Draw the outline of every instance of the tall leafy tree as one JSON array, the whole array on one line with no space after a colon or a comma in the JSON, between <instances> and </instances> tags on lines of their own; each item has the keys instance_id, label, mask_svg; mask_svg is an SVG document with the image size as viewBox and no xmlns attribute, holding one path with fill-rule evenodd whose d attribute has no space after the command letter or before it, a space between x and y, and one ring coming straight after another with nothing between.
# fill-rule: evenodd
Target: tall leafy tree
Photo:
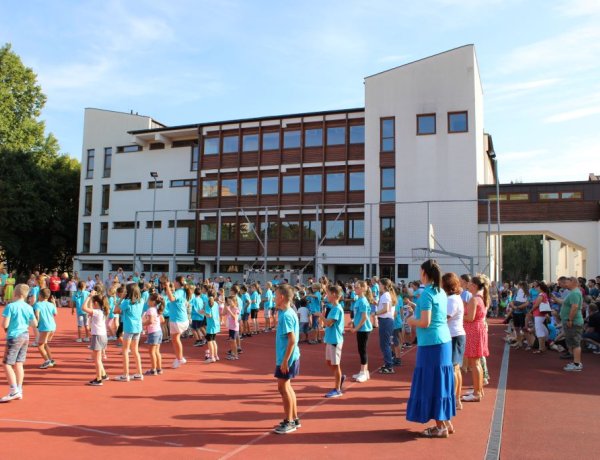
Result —
<instances>
[{"instance_id":1,"label":"tall leafy tree","mask_svg":"<svg viewBox=\"0 0 600 460\"><path fill-rule=\"evenodd\" d=\"M507 281L540 280L543 278L543 248L541 243L542 235L509 235L502 238L503 258L503 279Z\"/></svg>"},{"instance_id":2,"label":"tall leafy tree","mask_svg":"<svg viewBox=\"0 0 600 460\"><path fill-rule=\"evenodd\" d=\"M24 65L18 55L12 51L10 44L5 44L0 51L0 250L11 268L21 273L36 269L68 268L76 247L77 212L80 166L76 160L60 154L58 141L51 133L46 136L44 122L39 119L46 100L33 70Z\"/></svg>"}]
</instances>

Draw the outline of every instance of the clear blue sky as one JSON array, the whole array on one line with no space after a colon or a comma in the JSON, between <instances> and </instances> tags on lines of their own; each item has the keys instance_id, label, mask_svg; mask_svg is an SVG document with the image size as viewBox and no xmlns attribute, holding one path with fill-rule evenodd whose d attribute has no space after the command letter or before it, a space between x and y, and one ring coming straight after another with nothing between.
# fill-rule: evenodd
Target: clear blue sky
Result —
<instances>
[{"instance_id":1,"label":"clear blue sky","mask_svg":"<svg viewBox=\"0 0 600 460\"><path fill-rule=\"evenodd\" d=\"M417 2L401 0L277 1L214 0L128 1L107 0L97 1L24 1L0 0L0 43L12 42L14 51L37 73L48 101L42 117L61 144L62 151L80 159L84 107L94 107L149 115L168 125L236 118L364 106L363 76L469 43L475 43L485 93L485 129L493 135L500 164L501 182L586 180L589 172L600 174L600 0L535 1L531 0L437 0Z\"/></svg>"}]
</instances>

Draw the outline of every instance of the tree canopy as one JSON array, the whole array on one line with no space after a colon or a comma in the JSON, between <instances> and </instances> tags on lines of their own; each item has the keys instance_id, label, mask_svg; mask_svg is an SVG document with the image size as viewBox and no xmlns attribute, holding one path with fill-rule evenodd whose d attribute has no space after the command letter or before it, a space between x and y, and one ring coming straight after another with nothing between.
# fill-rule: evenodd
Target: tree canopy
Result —
<instances>
[{"instance_id":1,"label":"tree canopy","mask_svg":"<svg viewBox=\"0 0 600 460\"><path fill-rule=\"evenodd\" d=\"M502 279L515 281L530 280L541 280L543 277L543 248L541 244L542 235L508 235L503 237L502 241L503 255L503 274Z\"/></svg>"},{"instance_id":2,"label":"tree canopy","mask_svg":"<svg viewBox=\"0 0 600 460\"><path fill-rule=\"evenodd\" d=\"M25 66L18 55L12 51L10 44L5 44L0 51L0 247L10 268L22 273L36 269L69 268L76 244L80 165L78 161L59 153L60 148L57 139L50 133L46 135L44 122L39 119L46 100L33 69Z\"/></svg>"}]
</instances>

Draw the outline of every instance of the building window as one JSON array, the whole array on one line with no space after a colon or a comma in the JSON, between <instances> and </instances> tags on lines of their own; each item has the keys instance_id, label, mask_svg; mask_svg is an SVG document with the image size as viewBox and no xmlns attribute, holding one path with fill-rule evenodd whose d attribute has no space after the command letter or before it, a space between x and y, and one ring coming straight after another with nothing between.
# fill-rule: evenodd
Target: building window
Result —
<instances>
[{"instance_id":1,"label":"building window","mask_svg":"<svg viewBox=\"0 0 600 460\"><path fill-rule=\"evenodd\" d=\"M142 150L142 147L139 145L137 145L133 144L135 145L118 146L117 149L117 153L128 153L137 152Z\"/></svg>"},{"instance_id":2,"label":"building window","mask_svg":"<svg viewBox=\"0 0 600 460\"><path fill-rule=\"evenodd\" d=\"M421 114L417 116L417 135L429 135L436 134L436 114Z\"/></svg>"},{"instance_id":3,"label":"building window","mask_svg":"<svg viewBox=\"0 0 600 460\"><path fill-rule=\"evenodd\" d=\"M326 233L325 238L331 240L342 240L345 238L344 225L344 220L337 220L335 221L326 221Z\"/></svg>"},{"instance_id":4,"label":"building window","mask_svg":"<svg viewBox=\"0 0 600 460\"><path fill-rule=\"evenodd\" d=\"M161 180L159 181L149 181L148 184L148 189L154 189L154 188L158 189L162 189L163 187L163 181Z\"/></svg>"},{"instance_id":5,"label":"building window","mask_svg":"<svg viewBox=\"0 0 600 460\"><path fill-rule=\"evenodd\" d=\"M82 252L85 253L89 253L90 251L90 244L91 228L91 224L89 223L84 223L83 226L83 233Z\"/></svg>"},{"instance_id":6,"label":"building window","mask_svg":"<svg viewBox=\"0 0 600 460\"><path fill-rule=\"evenodd\" d=\"M355 126L350 126L350 144L364 144L365 140L365 132L364 125L353 125Z\"/></svg>"},{"instance_id":7,"label":"building window","mask_svg":"<svg viewBox=\"0 0 600 460\"><path fill-rule=\"evenodd\" d=\"M203 154L206 155L218 155L220 151L220 138L218 137L206 137L204 140L204 145Z\"/></svg>"},{"instance_id":8,"label":"building window","mask_svg":"<svg viewBox=\"0 0 600 460\"><path fill-rule=\"evenodd\" d=\"M86 173L86 179L93 179L94 168L95 150L93 149L88 149L87 152Z\"/></svg>"},{"instance_id":9,"label":"building window","mask_svg":"<svg viewBox=\"0 0 600 460\"><path fill-rule=\"evenodd\" d=\"M285 221L281 223L281 240L289 240L298 241L300 237L300 225L298 221Z\"/></svg>"},{"instance_id":10,"label":"building window","mask_svg":"<svg viewBox=\"0 0 600 460\"><path fill-rule=\"evenodd\" d=\"M99 272L103 270L103 264L101 263L82 263L81 267L82 271L88 271Z\"/></svg>"},{"instance_id":11,"label":"building window","mask_svg":"<svg viewBox=\"0 0 600 460\"><path fill-rule=\"evenodd\" d=\"M349 172L349 191L365 191L365 181L364 172Z\"/></svg>"},{"instance_id":12,"label":"building window","mask_svg":"<svg viewBox=\"0 0 600 460\"><path fill-rule=\"evenodd\" d=\"M257 178L242 178L241 181L241 195L244 196L250 196L257 195Z\"/></svg>"},{"instance_id":13,"label":"building window","mask_svg":"<svg viewBox=\"0 0 600 460\"><path fill-rule=\"evenodd\" d=\"M136 222L134 221L120 221L118 222L113 222L113 229L117 230L128 229L135 229L136 227ZM139 220L137 223L137 228L139 228Z\"/></svg>"},{"instance_id":14,"label":"building window","mask_svg":"<svg viewBox=\"0 0 600 460\"><path fill-rule=\"evenodd\" d=\"M85 189L84 210L84 215L87 216L91 215L92 211L93 186L86 186Z\"/></svg>"},{"instance_id":15,"label":"building window","mask_svg":"<svg viewBox=\"0 0 600 460\"><path fill-rule=\"evenodd\" d=\"M237 196L238 192L238 184L237 179L224 179L222 180L221 181L221 196L225 197L226 196Z\"/></svg>"},{"instance_id":16,"label":"building window","mask_svg":"<svg viewBox=\"0 0 600 460\"><path fill-rule=\"evenodd\" d=\"M221 225L221 240L226 241L231 241L236 239L237 235L237 227L236 223L232 222L223 222Z\"/></svg>"},{"instance_id":17,"label":"building window","mask_svg":"<svg viewBox=\"0 0 600 460\"><path fill-rule=\"evenodd\" d=\"M279 190L279 177L263 177L261 180L261 195L267 195L278 194Z\"/></svg>"},{"instance_id":18,"label":"building window","mask_svg":"<svg viewBox=\"0 0 600 460\"><path fill-rule=\"evenodd\" d=\"M340 192L345 190L345 174L341 173L328 173L326 176L326 192Z\"/></svg>"},{"instance_id":19,"label":"building window","mask_svg":"<svg viewBox=\"0 0 600 460\"><path fill-rule=\"evenodd\" d=\"M301 142L301 132L298 130L294 130L290 131L284 131L284 149L300 148Z\"/></svg>"},{"instance_id":20,"label":"building window","mask_svg":"<svg viewBox=\"0 0 600 460\"><path fill-rule=\"evenodd\" d=\"M394 265L388 264L380 264L379 267L379 276L382 278L387 278L391 280L395 279L394 272Z\"/></svg>"},{"instance_id":21,"label":"building window","mask_svg":"<svg viewBox=\"0 0 600 460\"><path fill-rule=\"evenodd\" d=\"M395 168L381 168L381 202L391 202L395 201Z\"/></svg>"},{"instance_id":22,"label":"building window","mask_svg":"<svg viewBox=\"0 0 600 460\"><path fill-rule=\"evenodd\" d=\"M304 240L316 241L317 236L317 221L313 220L304 219L302 223L302 236Z\"/></svg>"},{"instance_id":23,"label":"building window","mask_svg":"<svg viewBox=\"0 0 600 460\"><path fill-rule=\"evenodd\" d=\"M322 179L321 174L308 174L304 176L304 193L320 193L322 190Z\"/></svg>"},{"instance_id":24,"label":"building window","mask_svg":"<svg viewBox=\"0 0 600 460\"><path fill-rule=\"evenodd\" d=\"M115 191L126 191L141 190L141 185L140 181L135 183L129 183L115 184Z\"/></svg>"},{"instance_id":25,"label":"building window","mask_svg":"<svg viewBox=\"0 0 600 460\"><path fill-rule=\"evenodd\" d=\"M149 229L153 229L151 228L158 229L162 228L162 222L161 220L157 220L155 221L146 221L146 228Z\"/></svg>"},{"instance_id":26,"label":"building window","mask_svg":"<svg viewBox=\"0 0 600 460\"><path fill-rule=\"evenodd\" d=\"M199 160L199 146L195 145L191 147L191 171L196 171L198 170Z\"/></svg>"},{"instance_id":27,"label":"building window","mask_svg":"<svg viewBox=\"0 0 600 460\"><path fill-rule=\"evenodd\" d=\"M321 147L323 144L323 130L320 128L316 128L314 129L306 129L305 134L304 147Z\"/></svg>"},{"instance_id":28,"label":"building window","mask_svg":"<svg viewBox=\"0 0 600 460\"><path fill-rule=\"evenodd\" d=\"M168 227L171 228L175 228L175 223L177 228L194 228L195 226L195 221L193 220L184 219L180 220L176 220L178 221L173 220L169 220Z\"/></svg>"},{"instance_id":29,"label":"building window","mask_svg":"<svg viewBox=\"0 0 600 460\"><path fill-rule=\"evenodd\" d=\"M262 136L262 150L279 150L280 144L280 137L279 132L265 132Z\"/></svg>"},{"instance_id":30,"label":"building window","mask_svg":"<svg viewBox=\"0 0 600 460\"><path fill-rule=\"evenodd\" d=\"M240 241L256 241L256 226L254 222L242 221L239 225Z\"/></svg>"},{"instance_id":31,"label":"building window","mask_svg":"<svg viewBox=\"0 0 600 460\"><path fill-rule=\"evenodd\" d=\"M189 210L195 210L198 208L197 203L197 194L198 190L196 185L194 185L189 187Z\"/></svg>"},{"instance_id":32,"label":"building window","mask_svg":"<svg viewBox=\"0 0 600 460\"><path fill-rule=\"evenodd\" d=\"M345 134L346 130L345 127L327 127L327 146L339 145L343 145L346 143Z\"/></svg>"},{"instance_id":33,"label":"building window","mask_svg":"<svg viewBox=\"0 0 600 460\"><path fill-rule=\"evenodd\" d=\"M348 235L349 239L364 239L364 219L350 219L348 222Z\"/></svg>"},{"instance_id":34,"label":"building window","mask_svg":"<svg viewBox=\"0 0 600 460\"><path fill-rule=\"evenodd\" d=\"M223 139L223 153L238 153L239 151L239 136L237 135L233 135L229 136L224 136Z\"/></svg>"},{"instance_id":35,"label":"building window","mask_svg":"<svg viewBox=\"0 0 600 460\"><path fill-rule=\"evenodd\" d=\"M215 180L204 180L202 184L202 197L206 198L210 198L217 197L218 195L218 188L217 181Z\"/></svg>"},{"instance_id":36,"label":"building window","mask_svg":"<svg viewBox=\"0 0 600 460\"><path fill-rule=\"evenodd\" d=\"M170 186L171 188L184 187L188 187L196 185L196 179L180 179L178 180L171 180L170 182Z\"/></svg>"},{"instance_id":37,"label":"building window","mask_svg":"<svg viewBox=\"0 0 600 460\"><path fill-rule=\"evenodd\" d=\"M216 241L217 237L217 223L201 223L200 226L200 239L203 241Z\"/></svg>"},{"instance_id":38,"label":"building window","mask_svg":"<svg viewBox=\"0 0 600 460\"><path fill-rule=\"evenodd\" d=\"M282 194L293 194L300 193L300 176L284 176L282 179Z\"/></svg>"},{"instance_id":39,"label":"building window","mask_svg":"<svg viewBox=\"0 0 600 460\"><path fill-rule=\"evenodd\" d=\"M380 121L380 134L381 132L380 151L383 152L394 152L395 148L395 118L382 118Z\"/></svg>"},{"instance_id":40,"label":"building window","mask_svg":"<svg viewBox=\"0 0 600 460\"><path fill-rule=\"evenodd\" d=\"M457 133L468 132L468 120L467 111L460 112L448 112L448 133Z\"/></svg>"},{"instance_id":41,"label":"building window","mask_svg":"<svg viewBox=\"0 0 600 460\"><path fill-rule=\"evenodd\" d=\"M408 264L397 264L397 278L401 278L405 279L408 278Z\"/></svg>"},{"instance_id":42,"label":"building window","mask_svg":"<svg viewBox=\"0 0 600 460\"><path fill-rule=\"evenodd\" d=\"M109 210L110 194L110 185L103 185L102 188L102 196L101 211L101 215L107 215Z\"/></svg>"},{"instance_id":43,"label":"building window","mask_svg":"<svg viewBox=\"0 0 600 460\"><path fill-rule=\"evenodd\" d=\"M395 251L395 217L381 217L381 231L380 235L381 243L381 252L389 253Z\"/></svg>"},{"instance_id":44,"label":"building window","mask_svg":"<svg viewBox=\"0 0 600 460\"><path fill-rule=\"evenodd\" d=\"M160 150L165 148L165 144L160 142L149 143L149 150ZM173 143L171 148L175 148L176 147L175 143Z\"/></svg>"},{"instance_id":45,"label":"building window","mask_svg":"<svg viewBox=\"0 0 600 460\"><path fill-rule=\"evenodd\" d=\"M258 151L258 134L245 134L243 137L243 152L254 152Z\"/></svg>"},{"instance_id":46,"label":"building window","mask_svg":"<svg viewBox=\"0 0 600 460\"><path fill-rule=\"evenodd\" d=\"M111 147L108 147L104 148L104 156L103 177L108 179L111 175L112 161L112 149Z\"/></svg>"},{"instance_id":47,"label":"building window","mask_svg":"<svg viewBox=\"0 0 600 460\"><path fill-rule=\"evenodd\" d=\"M543 192L539 194L539 200L573 200L582 199L582 192Z\"/></svg>"},{"instance_id":48,"label":"building window","mask_svg":"<svg viewBox=\"0 0 600 460\"><path fill-rule=\"evenodd\" d=\"M263 239L266 231L268 240L277 240L279 237L279 224L276 222L268 222L268 225L263 221L260 226L260 234Z\"/></svg>"}]
</instances>

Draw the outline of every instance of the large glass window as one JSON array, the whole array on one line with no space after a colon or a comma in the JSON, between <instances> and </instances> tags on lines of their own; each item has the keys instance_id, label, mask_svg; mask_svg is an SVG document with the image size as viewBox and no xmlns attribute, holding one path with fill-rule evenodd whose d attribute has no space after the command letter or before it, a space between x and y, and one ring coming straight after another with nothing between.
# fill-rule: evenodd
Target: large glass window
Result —
<instances>
[{"instance_id":1,"label":"large glass window","mask_svg":"<svg viewBox=\"0 0 600 460\"><path fill-rule=\"evenodd\" d=\"M192 146L191 149L191 171L196 171L198 170L199 158L199 150L198 146Z\"/></svg>"},{"instance_id":2,"label":"large glass window","mask_svg":"<svg viewBox=\"0 0 600 460\"><path fill-rule=\"evenodd\" d=\"M217 223L200 223L200 239L203 241L216 241L217 237Z\"/></svg>"},{"instance_id":3,"label":"large glass window","mask_svg":"<svg viewBox=\"0 0 600 460\"><path fill-rule=\"evenodd\" d=\"M261 180L261 195L274 194L279 194L279 177L263 177Z\"/></svg>"},{"instance_id":4,"label":"large glass window","mask_svg":"<svg viewBox=\"0 0 600 460\"><path fill-rule=\"evenodd\" d=\"M281 240L294 240L296 241L300 239L300 225L298 221L285 221L281 223Z\"/></svg>"},{"instance_id":5,"label":"large glass window","mask_svg":"<svg viewBox=\"0 0 600 460\"><path fill-rule=\"evenodd\" d=\"M256 228L254 222L249 222L245 220L242 220L239 225L240 240L245 241L256 241L256 236L255 232Z\"/></svg>"},{"instance_id":6,"label":"large glass window","mask_svg":"<svg viewBox=\"0 0 600 460\"><path fill-rule=\"evenodd\" d=\"M204 180L202 183L202 197L206 198L210 198L217 197L218 195L218 189L217 180Z\"/></svg>"},{"instance_id":7,"label":"large glass window","mask_svg":"<svg viewBox=\"0 0 600 460\"><path fill-rule=\"evenodd\" d=\"M221 225L221 240L226 241L236 240L237 227L236 223L232 222L223 222Z\"/></svg>"},{"instance_id":8,"label":"large glass window","mask_svg":"<svg viewBox=\"0 0 600 460\"><path fill-rule=\"evenodd\" d=\"M90 251L90 246L91 228L91 224L89 223L84 223L83 226L83 231L82 252L85 253L89 253Z\"/></svg>"},{"instance_id":9,"label":"large glass window","mask_svg":"<svg viewBox=\"0 0 600 460\"><path fill-rule=\"evenodd\" d=\"M467 111L461 112L448 112L448 132L453 133L468 132L468 124Z\"/></svg>"},{"instance_id":10,"label":"large glass window","mask_svg":"<svg viewBox=\"0 0 600 460\"><path fill-rule=\"evenodd\" d=\"M224 179L222 180L221 181L221 196L225 197L226 196L236 196L238 193L238 183L237 179Z\"/></svg>"},{"instance_id":11,"label":"large glass window","mask_svg":"<svg viewBox=\"0 0 600 460\"><path fill-rule=\"evenodd\" d=\"M417 135L431 135L436 133L436 114L421 114L417 116Z\"/></svg>"},{"instance_id":12,"label":"large glass window","mask_svg":"<svg viewBox=\"0 0 600 460\"><path fill-rule=\"evenodd\" d=\"M345 131L346 133L345 127L327 127L327 145L329 146L338 145L342 145L346 143L345 136Z\"/></svg>"},{"instance_id":13,"label":"large glass window","mask_svg":"<svg viewBox=\"0 0 600 460\"><path fill-rule=\"evenodd\" d=\"M234 135L230 136L224 136L223 139L223 153L237 153L239 150L239 136L237 135Z\"/></svg>"},{"instance_id":14,"label":"large glass window","mask_svg":"<svg viewBox=\"0 0 600 460\"><path fill-rule=\"evenodd\" d=\"M284 176L282 180L282 193L285 194L300 193L300 176Z\"/></svg>"},{"instance_id":15,"label":"large glass window","mask_svg":"<svg viewBox=\"0 0 600 460\"><path fill-rule=\"evenodd\" d=\"M365 191L365 179L364 172L349 172L349 191Z\"/></svg>"},{"instance_id":16,"label":"large glass window","mask_svg":"<svg viewBox=\"0 0 600 460\"><path fill-rule=\"evenodd\" d=\"M86 172L86 179L92 179L93 177L94 168L95 150L93 149L88 149L87 151Z\"/></svg>"},{"instance_id":17,"label":"large glass window","mask_svg":"<svg viewBox=\"0 0 600 460\"><path fill-rule=\"evenodd\" d=\"M251 152L258 151L258 134L247 134L243 135L243 152Z\"/></svg>"},{"instance_id":18,"label":"large glass window","mask_svg":"<svg viewBox=\"0 0 600 460\"><path fill-rule=\"evenodd\" d=\"M91 215L92 209L92 208L93 186L86 186L85 189L84 210L84 215L88 216Z\"/></svg>"},{"instance_id":19,"label":"large glass window","mask_svg":"<svg viewBox=\"0 0 600 460\"><path fill-rule=\"evenodd\" d=\"M395 201L395 168L381 168L381 202L391 202Z\"/></svg>"},{"instance_id":20,"label":"large glass window","mask_svg":"<svg viewBox=\"0 0 600 460\"><path fill-rule=\"evenodd\" d=\"M298 130L291 131L284 131L284 148L287 149L296 148L300 148L301 142L301 132Z\"/></svg>"},{"instance_id":21,"label":"large glass window","mask_svg":"<svg viewBox=\"0 0 600 460\"><path fill-rule=\"evenodd\" d=\"M268 230L267 228L267 224L263 221L262 221L260 226L261 230L260 234L262 239L264 239L265 230L267 229L267 234L268 240L275 240L279 238L279 224L276 222L268 222Z\"/></svg>"},{"instance_id":22,"label":"large glass window","mask_svg":"<svg viewBox=\"0 0 600 460\"><path fill-rule=\"evenodd\" d=\"M104 155L103 176L104 178L108 178L111 176L112 160L112 149L111 147L108 147L104 148Z\"/></svg>"},{"instance_id":23,"label":"large glass window","mask_svg":"<svg viewBox=\"0 0 600 460\"><path fill-rule=\"evenodd\" d=\"M380 235L381 245L381 252L395 252L395 217L381 217L381 231Z\"/></svg>"},{"instance_id":24,"label":"large glass window","mask_svg":"<svg viewBox=\"0 0 600 460\"><path fill-rule=\"evenodd\" d=\"M279 132L265 132L262 136L262 149L266 151L267 150L278 150L279 148L280 139Z\"/></svg>"},{"instance_id":25,"label":"large glass window","mask_svg":"<svg viewBox=\"0 0 600 460\"><path fill-rule=\"evenodd\" d=\"M140 181L135 183L127 183L115 184L115 191L132 191L139 190L141 189L141 185Z\"/></svg>"},{"instance_id":26,"label":"large glass window","mask_svg":"<svg viewBox=\"0 0 600 460\"><path fill-rule=\"evenodd\" d=\"M302 236L304 240L316 241L317 233L317 222L314 220L304 219L302 223Z\"/></svg>"},{"instance_id":27,"label":"large glass window","mask_svg":"<svg viewBox=\"0 0 600 460\"><path fill-rule=\"evenodd\" d=\"M382 118L380 121L381 141L380 152L394 152L395 148L395 118Z\"/></svg>"},{"instance_id":28,"label":"large glass window","mask_svg":"<svg viewBox=\"0 0 600 460\"><path fill-rule=\"evenodd\" d=\"M338 220L336 221L326 221L326 239L343 240L345 236L344 227L344 220Z\"/></svg>"},{"instance_id":29,"label":"large glass window","mask_svg":"<svg viewBox=\"0 0 600 460\"><path fill-rule=\"evenodd\" d=\"M350 239L364 239L364 219L350 219L348 222L348 229L349 235L348 235Z\"/></svg>"},{"instance_id":30,"label":"large glass window","mask_svg":"<svg viewBox=\"0 0 600 460\"><path fill-rule=\"evenodd\" d=\"M198 186L194 185L189 187L189 209L191 210L195 210L198 208L197 203L197 187Z\"/></svg>"},{"instance_id":31,"label":"large glass window","mask_svg":"<svg viewBox=\"0 0 600 460\"><path fill-rule=\"evenodd\" d=\"M345 190L345 174L341 173L328 173L326 177L326 188L327 192L337 192Z\"/></svg>"},{"instance_id":32,"label":"large glass window","mask_svg":"<svg viewBox=\"0 0 600 460\"><path fill-rule=\"evenodd\" d=\"M304 193L317 193L322 191L322 179L321 174L308 174L304 176Z\"/></svg>"},{"instance_id":33,"label":"large glass window","mask_svg":"<svg viewBox=\"0 0 600 460\"><path fill-rule=\"evenodd\" d=\"M104 222L100 224L100 237L99 252L102 253L106 253L107 251L108 233L108 223Z\"/></svg>"},{"instance_id":34,"label":"large glass window","mask_svg":"<svg viewBox=\"0 0 600 460\"><path fill-rule=\"evenodd\" d=\"M364 144L365 140L365 132L364 125L353 125L355 126L350 126L350 144Z\"/></svg>"},{"instance_id":35,"label":"large glass window","mask_svg":"<svg viewBox=\"0 0 600 460\"><path fill-rule=\"evenodd\" d=\"M218 137L208 137L204 139L204 149L203 154L206 155L218 155L220 151L220 138Z\"/></svg>"},{"instance_id":36,"label":"large glass window","mask_svg":"<svg viewBox=\"0 0 600 460\"><path fill-rule=\"evenodd\" d=\"M241 181L241 195L246 196L257 195L257 178L243 178Z\"/></svg>"},{"instance_id":37,"label":"large glass window","mask_svg":"<svg viewBox=\"0 0 600 460\"><path fill-rule=\"evenodd\" d=\"M101 215L104 215L108 214L109 209L110 193L110 186L111 185L107 184L102 186L102 196L101 211Z\"/></svg>"},{"instance_id":38,"label":"large glass window","mask_svg":"<svg viewBox=\"0 0 600 460\"><path fill-rule=\"evenodd\" d=\"M320 128L313 129L305 129L305 138L304 147L319 147L323 145L323 130Z\"/></svg>"}]
</instances>

